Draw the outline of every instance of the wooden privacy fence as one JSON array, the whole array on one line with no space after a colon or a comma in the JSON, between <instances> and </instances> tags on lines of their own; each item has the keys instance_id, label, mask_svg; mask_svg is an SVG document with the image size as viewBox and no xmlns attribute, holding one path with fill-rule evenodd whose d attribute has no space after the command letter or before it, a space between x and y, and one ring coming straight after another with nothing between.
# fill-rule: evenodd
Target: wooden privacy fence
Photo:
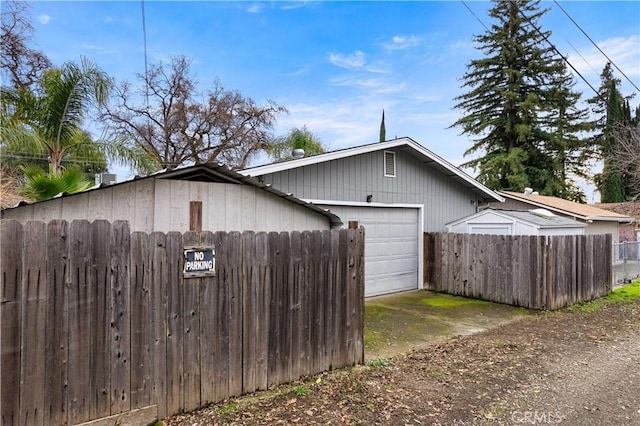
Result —
<instances>
[{"instance_id":1,"label":"wooden privacy fence","mask_svg":"<svg viewBox=\"0 0 640 426\"><path fill-rule=\"evenodd\" d=\"M611 287L612 278L612 235L562 236L516 236L438 233L427 233L424 237L424 287L431 290L529 308L554 310L579 302L606 295Z\"/></svg>"},{"instance_id":2,"label":"wooden privacy fence","mask_svg":"<svg viewBox=\"0 0 640 426\"><path fill-rule=\"evenodd\" d=\"M163 417L330 369L363 362L364 264L364 229L281 233L225 232L151 233L130 233L127 221L29 222L23 225L14 220L3 220L1 230L2 287L0 312L1 376L0 414L3 425L42 425L75 424L103 418L104 424L125 423L144 424ZM213 247L215 251L215 276L188 278L183 277L184 247Z\"/></svg>"}]
</instances>

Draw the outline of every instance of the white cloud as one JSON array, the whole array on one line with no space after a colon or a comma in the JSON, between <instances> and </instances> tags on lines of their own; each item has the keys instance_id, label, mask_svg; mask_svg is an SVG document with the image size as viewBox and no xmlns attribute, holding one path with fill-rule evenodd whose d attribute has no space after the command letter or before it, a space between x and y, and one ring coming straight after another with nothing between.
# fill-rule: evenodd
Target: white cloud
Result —
<instances>
[{"instance_id":1,"label":"white cloud","mask_svg":"<svg viewBox=\"0 0 640 426\"><path fill-rule=\"evenodd\" d=\"M640 76L640 36L636 35L632 35L628 37L616 37L597 42L596 43L600 48L622 71L629 76ZM569 55L573 65L579 72L588 74L596 72L599 74L609 60L595 47L591 47L588 49L584 49L581 58L577 55Z\"/></svg>"},{"instance_id":2,"label":"white cloud","mask_svg":"<svg viewBox=\"0 0 640 426\"><path fill-rule=\"evenodd\" d=\"M103 55L116 53L116 50L112 49L108 49L102 46L90 44L88 43L82 43L81 46L82 49L88 51L95 52L96 54Z\"/></svg>"},{"instance_id":3,"label":"white cloud","mask_svg":"<svg viewBox=\"0 0 640 426\"><path fill-rule=\"evenodd\" d=\"M311 4L311 2L306 0L298 0L300 1L288 2L284 2L284 3L280 8L280 9L285 10L291 10L300 8L305 7Z\"/></svg>"},{"instance_id":4,"label":"white cloud","mask_svg":"<svg viewBox=\"0 0 640 426\"><path fill-rule=\"evenodd\" d=\"M614 63L636 86L640 86L640 36L636 35L625 37L615 37L595 42L600 48ZM575 53L574 49L569 54L569 61L577 70L596 90L600 84L600 75L608 60L597 48L590 44L588 48L576 47L580 54ZM621 83L620 89L623 94L637 93L638 92L617 69L613 67L615 77L620 79ZM575 74L576 89L580 90L589 97L593 96L593 91L579 76Z\"/></svg>"},{"instance_id":5,"label":"white cloud","mask_svg":"<svg viewBox=\"0 0 640 426\"><path fill-rule=\"evenodd\" d=\"M247 12L252 13L261 13L264 9L264 5L261 3L253 3L253 4L249 6L246 10Z\"/></svg>"},{"instance_id":6,"label":"white cloud","mask_svg":"<svg viewBox=\"0 0 640 426\"><path fill-rule=\"evenodd\" d=\"M368 78L357 76L350 76L348 77L341 77L329 79L328 84L335 86L342 86L362 89L366 89L368 93L372 95L379 94L395 94L403 92L407 86L402 82L396 83L392 83L384 79L376 78Z\"/></svg>"},{"instance_id":7,"label":"white cloud","mask_svg":"<svg viewBox=\"0 0 640 426\"><path fill-rule=\"evenodd\" d=\"M364 52L359 50L349 55L345 55L337 53L331 53L329 56L329 61L336 66L352 70L353 69L359 69L364 67L366 63L366 56Z\"/></svg>"},{"instance_id":8,"label":"white cloud","mask_svg":"<svg viewBox=\"0 0 640 426\"><path fill-rule=\"evenodd\" d=\"M396 35L389 41L382 44L387 51L391 51L404 50L418 46L422 40L418 36L413 36Z\"/></svg>"},{"instance_id":9,"label":"white cloud","mask_svg":"<svg viewBox=\"0 0 640 426\"><path fill-rule=\"evenodd\" d=\"M470 40L457 40L449 45L449 50L450 50L459 54L467 53L472 52L476 52L474 43Z\"/></svg>"},{"instance_id":10,"label":"white cloud","mask_svg":"<svg viewBox=\"0 0 640 426\"><path fill-rule=\"evenodd\" d=\"M52 18L48 15L44 14L40 14L37 18L40 23L46 25L51 19Z\"/></svg>"},{"instance_id":11,"label":"white cloud","mask_svg":"<svg viewBox=\"0 0 640 426\"><path fill-rule=\"evenodd\" d=\"M297 77L305 74L308 72L308 68L305 68L303 67L289 73L281 74L282 75L288 77Z\"/></svg>"}]
</instances>

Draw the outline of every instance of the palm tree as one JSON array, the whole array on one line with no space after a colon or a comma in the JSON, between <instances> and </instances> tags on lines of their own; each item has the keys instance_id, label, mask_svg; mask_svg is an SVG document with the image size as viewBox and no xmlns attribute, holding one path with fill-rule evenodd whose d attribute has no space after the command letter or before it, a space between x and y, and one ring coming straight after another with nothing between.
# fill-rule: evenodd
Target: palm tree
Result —
<instances>
[{"instance_id":1,"label":"palm tree","mask_svg":"<svg viewBox=\"0 0 640 426\"><path fill-rule=\"evenodd\" d=\"M61 193L74 193L83 191L89 188L93 184L85 179L80 170L72 168L65 169L57 173L53 170L53 166L50 166L48 175L40 168L36 166L21 166L20 168L24 174L25 184L19 189L19 194L35 201L42 201L52 198Z\"/></svg>"},{"instance_id":2,"label":"palm tree","mask_svg":"<svg viewBox=\"0 0 640 426\"><path fill-rule=\"evenodd\" d=\"M46 71L34 90L22 88L2 88L3 105L0 132L0 143L4 157L17 158L21 164L29 163L33 160L46 158L50 166L49 177L61 174L66 163L80 159L86 164L90 163L104 164L105 157L124 164L129 164L140 170L149 170L150 159L124 141L116 140L94 141L87 132L81 128L85 117L92 106L100 107L105 104L112 84L105 72L83 57L81 63L67 62L60 68L51 68Z\"/></svg>"},{"instance_id":3,"label":"palm tree","mask_svg":"<svg viewBox=\"0 0 640 426\"><path fill-rule=\"evenodd\" d=\"M299 149L303 150L305 156L321 154L326 151L324 144L310 131L304 126L301 128L294 128L290 129L287 135L278 138L271 143L267 149L267 153L275 162L279 162L291 159L293 150Z\"/></svg>"}]
</instances>

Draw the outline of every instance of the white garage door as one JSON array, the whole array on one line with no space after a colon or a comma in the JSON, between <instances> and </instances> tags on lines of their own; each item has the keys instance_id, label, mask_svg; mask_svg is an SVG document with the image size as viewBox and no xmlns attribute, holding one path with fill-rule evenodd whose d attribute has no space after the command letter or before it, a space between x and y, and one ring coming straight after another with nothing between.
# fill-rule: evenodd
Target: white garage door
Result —
<instances>
[{"instance_id":1,"label":"white garage door","mask_svg":"<svg viewBox=\"0 0 640 426\"><path fill-rule=\"evenodd\" d=\"M365 227L365 296L371 296L418 288L418 278L419 210L415 208L352 207L338 206L326 206L334 213L338 215L346 226L349 221L357 220L359 224Z\"/></svg>"}]
</instances>

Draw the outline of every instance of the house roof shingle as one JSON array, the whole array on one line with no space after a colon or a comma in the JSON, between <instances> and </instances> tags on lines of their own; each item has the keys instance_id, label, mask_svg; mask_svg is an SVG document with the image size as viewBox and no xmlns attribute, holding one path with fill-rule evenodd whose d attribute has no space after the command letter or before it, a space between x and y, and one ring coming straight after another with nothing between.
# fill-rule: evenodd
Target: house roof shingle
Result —
<instances>
[{"instance_id":1,"label":"house roof shingle","mask_svg":"<svg viewBox=\"0 0 640 426\"><path fill-rule=\"evenodd\" d=\"M624 222L630 222L634 220L633 217L606 210L587 204L583 204L551 196L527 194L509 191L499 191L500 194L507 198L524 202L531 205L544 208L570 216L585 220L594 220Z\"/></svg>"},{"instance_id":2,"label":"house roof shingle","mask_svg":"<svg viewBox=\"0 0 640 426\"><path fill-rule=\"evenodd\" d=\"M640 202L625 202L621 203L605 203L589 204L594 207L595 207L620 214L627 216L633 217L640 220Z\"/></svg>"}]
</instances>

